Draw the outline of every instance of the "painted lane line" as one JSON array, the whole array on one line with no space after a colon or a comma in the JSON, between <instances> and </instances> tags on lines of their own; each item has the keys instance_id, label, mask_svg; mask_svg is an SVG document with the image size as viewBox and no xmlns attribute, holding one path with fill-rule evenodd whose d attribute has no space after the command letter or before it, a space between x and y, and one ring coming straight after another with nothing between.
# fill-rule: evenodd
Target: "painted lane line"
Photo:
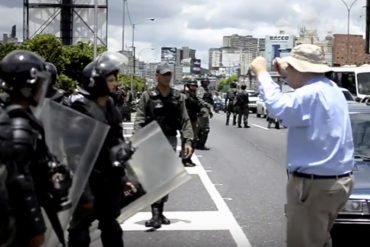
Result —
<instances>
[{"instance_id":1,"label":"painted lane line","mask_svg":"<svg viewBox=\"0 0 370 247\"><path fill-rule=\"evenodd\" d=\"M230 232L238 247L252 247L248 239L243 230L240 226L229 208L226 203L217 190L215 186L213 186L212 182L201 164L198 158L194 155L193 160L194 164L195 162L199 168L199 176L211 198L214 202L217 208L221 214L225 216L225 222L229 227Z\"/></svg>"},{"instance_id":2,"label":"painted lane line","mask_svg":"<svg viewBox=\"0 0 370 247\"><path fill-rule=\"evenodd\" d=\"M265 130L270 130L268 128L255 124L251 124L254 126Z\"/></svg>"}]
</instances>

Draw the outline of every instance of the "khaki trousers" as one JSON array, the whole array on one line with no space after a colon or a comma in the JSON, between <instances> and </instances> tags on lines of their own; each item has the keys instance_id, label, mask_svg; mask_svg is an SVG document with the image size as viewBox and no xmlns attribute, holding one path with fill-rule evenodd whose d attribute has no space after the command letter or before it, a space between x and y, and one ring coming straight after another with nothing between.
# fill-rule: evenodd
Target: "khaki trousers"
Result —
<instances>
[{"instance_id":1,"label":"khaki trousers","mask_svg":"<svg viewBox=\"0 0 370 247\"><path fill-rule=\"evenodd\" d=\"M289 175L289 179L287 187L287 247L331 247L331 240L330 231L339 211L343 208L351 193L353 186L353 180L352 176L344 177L336 179L315 179L305 178Z\"/></svg>"}]
</instances>

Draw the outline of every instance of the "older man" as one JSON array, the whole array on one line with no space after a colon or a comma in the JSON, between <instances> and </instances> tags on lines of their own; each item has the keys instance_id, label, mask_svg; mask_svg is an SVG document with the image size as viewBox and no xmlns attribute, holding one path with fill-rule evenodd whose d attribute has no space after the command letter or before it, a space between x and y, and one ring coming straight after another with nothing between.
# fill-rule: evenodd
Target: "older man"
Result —
<instances>
[{"instance_id":1,"label":"older man","mask_svg":"<svg viewBox=\"0 0 370 247\"><path fill-rule=\"evenodd\" d=\"M267 72L266 60L261 57L256 58L251 65L258 78L261 94L271 115L282 120L284 125L289 128L287 154L289 178L287 188L287 247L316 247L331 246L330 230L338 213L345 204L353 187L352 175L354 151L351 126L346 101L340 89L331 81L323 76L329 70L320 47L314 45L302 44L293 48L291 56L274 60L275 67L281 75L286 76L289 85L295 89L293 93L283 94L280 90L279 85L275 83Z\"/></svg>"}]
</instances>

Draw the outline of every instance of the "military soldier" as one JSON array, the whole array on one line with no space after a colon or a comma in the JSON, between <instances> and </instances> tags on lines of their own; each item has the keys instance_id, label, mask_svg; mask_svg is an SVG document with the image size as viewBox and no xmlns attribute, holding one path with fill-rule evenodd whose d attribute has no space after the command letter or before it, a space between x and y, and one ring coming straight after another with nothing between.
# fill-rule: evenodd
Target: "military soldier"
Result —
<instances>
[{"instance_id":1,"label":"military soldier","mask_svg":"<svg viewBox=\"0 0 370 247\"><path fill-rule=\"evenodd\" d=\"M234 102L236 97L237 91L236 87L237 87L236 83L235 82L231 82L230 84L230 88L227 93L225 101L225 105L227 110L226 113L226 125L229 125L229 122L231 113L233 113L233 125L236 125L236 114Z\"/></svg>"},{"instance_id":2,"label":"military soldier","mask_svg":"<svg viewBox=\"0 0 370 247\"><path fill-rule=\"evenodd\" d=\"M192 130L191 123L185 105L185 96L178 91L170 86L172 74L172 70L168 63L162 62L157 66L156 73L157 86L148 90L143 93L137 106L137 112L133 130L137 130L143 127L152 121L157 121L172 147L175 152L177 145L177 131L180 131L184 142L184 156L189 157L192 152L192 146L194 134ZM168 195L151 205L152 213L152 218L144 223L147 227L160 228L162 224L170 224L170 220L163 216L164 204L168 199Z\"/></svg>"},{"instance_id":3,"label":"military soldier","mask_svg":"<svg viewBox=\"0 0 370 247\"><path fill-rule=\"evenodd\" d=\"M122 125L121 127L122 119L110 95L114 94L117 87L117 78L119 71L121 65L116 62L121 58L122 54L108 53L107 56L102 55L96 60L87 65L83 71L83 79L81 93L82 97L77 98L71 105L72 108L97 120L109 125L110 129L90 175L88 183L73 216L69 230L69 247L86 247L90 245L89 227L96 218L99 222L98 226L101 231L101 240L104 247L123 247L122 229L116 219L120 214L121 205L123 204L123 195L124 185L133 186L132 190L135 192L134 186L125 179L125 164L133 153L130 147L123 138Z\"/></svg>"},{"instance_id":4,"label":"military soldier","mask_svg":"<svg viewBox=\"0 0 370 247\"><path fill-rule=\"evenodd\" d=\"M15 50L4 57L0 64L0 76L3 80L2 89L7 93L9 98L5 102L2 110L6 112L9 119L7 123L1 122L0 134L2 138L10 134L10 143L6 149L1 148L1 163L6 165L7 175L5 183L11 216L15 221L15 235L9 246L41 246L45 240L44 235L46 228L41 210L42 205L49 215L56 214L57 206L64 202L59 195L67 199L71 178L66 166L57 163L53 156L49 152L45 140L44 128L34 115L30 107L36 107L44 98L49 81L49 74L46 69L43 59L34 53L22 50ZM0 232L0 245L3 237ZM62 184L65 180L68 184ZM56 176L60 181L55 180Z\"/></svg>"},{"instance_id":5,"label":"military soldier","mask_svg":"<svg viewBox=\"0 0 370 247\"><path fill-rule=\"evenodd\" d=\"M208 87L209 86L209 82L208 78L204 78L206 79L201 79L201 86L197 93L199 98L203 100L205 102L202 107L201 112L198 116L198 123L199 127L198 132L198 140L196 144L196 148L202 150L209 150L209 148L205 145L210 131L210 127L209 120L213 117L212 110L211 110L214 102L213 99L212 95Z\"/></svg>"},{"instance_id":6,"label":"military soldier","mask_svg":"<svg viewBox=\"0 0 370 247\"><path fill-rule=\"evenodd\" d=\"M236 104L238 111L238 128L242 128L241 121L243 117L244 128L249 128L248 123L249 108L248 106L249 102L249 98L248 93L244 90L246 90L246 85L244 84L242 85L241 86L241 90L237 93L236 100Z\"/></svg>"},{"instance_id":7,"label":"military soldier","mask_svg":"<svg viewBox=\"0 0 370 247\"><path fill-rule=\"evenodd\" d=\"M201 110L204 106L205 102L202 102L202 100L198 98L197 94L197 90L198 86L197 81L188 79L185 83L187 83L184 85L188 88L185 92L186 98L185 102L187 111L189 116L193 131L194 135L194 142L192 143L197 143L198 139L198 115L201 114ZM193 151L190 156L186 158L182 157L182 161L185 167L192 167L196 165L192 162L191 157L193 153ZM196 145L193 145L193 150L194 152L194 146Z\"/></svg>"}]
</instances>

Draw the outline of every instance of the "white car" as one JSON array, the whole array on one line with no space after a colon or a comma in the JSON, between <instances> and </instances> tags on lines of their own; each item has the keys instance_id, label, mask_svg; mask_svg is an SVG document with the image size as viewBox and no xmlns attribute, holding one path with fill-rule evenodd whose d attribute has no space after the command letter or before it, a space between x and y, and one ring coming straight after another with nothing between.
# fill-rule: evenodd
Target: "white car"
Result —
<instances>
[{"instance_id":1,"label":"white car","mask_svg":"<svg viewBox=\"0 0 370 247\"><path fill-rule=\"evenodd\" d=\"M344 95L347 101L355 101L355 97L345 88L340 88Z\"/></svg>"},{"instance_id":2,"label":"white car","mask_svg":"<svg viewBox=\"0 0 370 247\"><path fill-rule=\"evenodd\" d=\"M254 113L256 113L257 109L257 101L259 97L258 98L259 93L255 91L251 90L246 90L246 91L248 94L249 98L249 102L248 104L249 110L253 112Z\"/></svg>"}]
</instances>

